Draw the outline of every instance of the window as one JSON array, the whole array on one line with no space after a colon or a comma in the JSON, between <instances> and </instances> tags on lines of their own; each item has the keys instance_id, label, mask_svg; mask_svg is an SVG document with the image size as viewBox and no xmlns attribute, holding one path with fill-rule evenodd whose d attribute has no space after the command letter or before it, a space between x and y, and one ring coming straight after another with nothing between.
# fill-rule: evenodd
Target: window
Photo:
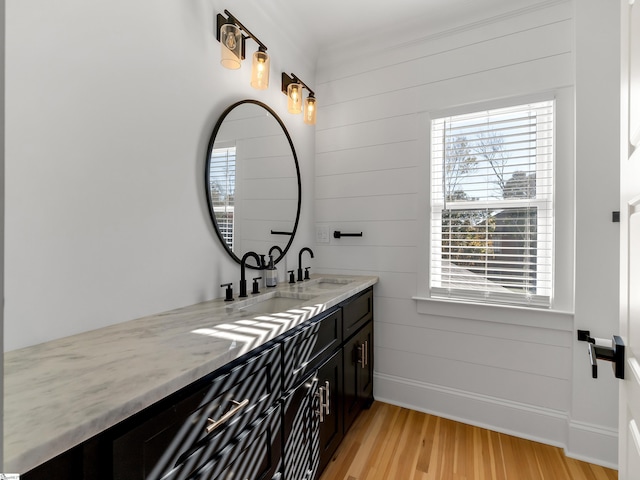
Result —
<instances>
[{"instance_id":1,"label":"window","mask_svg":"<svg viewBox=\"0 0 640 480\"><path fill-rule=\"evenodd\" d=\"M226 148L214 148L211 153L209 183L211 201L219 231L228 247L232 250L234 238L234 212L235 190L235 179L236 147L228 147Z\"/></svg>"},{"instance_id":2,"label":"window","mask_svg":"<svg viewBox=\"0 0 640 480\"><path fill-rule=\"evenodd\" d=\"M554 101L541 102L434 119L431 124L431 256L430 287L431 297L490 303L549 307L552 296L554 158Z\"/></svg>"}]
</instances>

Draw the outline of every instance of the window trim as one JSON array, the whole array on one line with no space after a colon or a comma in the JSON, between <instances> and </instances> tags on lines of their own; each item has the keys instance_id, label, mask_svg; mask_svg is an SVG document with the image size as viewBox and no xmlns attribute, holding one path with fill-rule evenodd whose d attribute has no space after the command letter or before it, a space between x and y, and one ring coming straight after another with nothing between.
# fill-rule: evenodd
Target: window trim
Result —
<instances>
[{"instance_id":1,"label":"window trim","mask_svg":"<svg viewBox=\"0 0 640 480\"><path fill-rule=\"evenodd\" d=\"M421 112L417 114L416 120L419 128L426 133L418 139L419 149L427 160L419 162L419 170L422 180L422 185L417 194L417 201L428 214L419 216L420 234L417 254L419 266L416 276L416 295L412 297L417 303L418 313L425 314L431 313L432 305L443 305L445 309L457 311L471 305L470 318L475 316L473 312L477 312L478 320L482 319L484 310L495 311L508 311L512 308L553 313L572 314L575 310L574 292L575 278L575 120L575 90L573 86L565 86L548 91L502 98L495 100L470 103L466 105ZM429 290L430 280L431 244L431 119L473 112L553 99L556 103L554 119L555 123L555 156L554 173L555 177L553 210L556 227L554 233L555 252L552 265L553 287L550 309L533 308L526 306L506 306L451 299L432 298ZM517 321L511 322L507 318L504 323L518 323Z\"/></svg>"}]
</instances>

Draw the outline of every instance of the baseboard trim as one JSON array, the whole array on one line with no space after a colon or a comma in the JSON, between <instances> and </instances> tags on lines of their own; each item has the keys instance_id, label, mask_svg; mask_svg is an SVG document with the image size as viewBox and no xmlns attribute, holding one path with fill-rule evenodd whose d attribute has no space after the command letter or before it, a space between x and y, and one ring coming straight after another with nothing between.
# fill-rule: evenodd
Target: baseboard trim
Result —
<instances>
[{"instance_id":1,"label":"baseboard trim","mask_svg":"<svg viewBox=\"0 0 640 480\"><path fill-rule=\"evenodd\" d=\"M617 469L617 432L595 425L571 421L567 412L544 408L461 390L420 382L399 377L376 373L374 384L374 397L380 401L499 432L562 448L568 457L574 458L610 468Z\"/></svg>"},{"instance_id":2,"label":"baseboard trim","mask_svg":"<svg viewBox=\"0 0 640 480\"><path fill-rule=\"evenodd\" d=\"M568 457L596 464L613 469L618 469L618 430L581 422L573 421L569 421L568 428L568 435L567 444L565 448L565 453Z\"/></svg>"}]
</instances>

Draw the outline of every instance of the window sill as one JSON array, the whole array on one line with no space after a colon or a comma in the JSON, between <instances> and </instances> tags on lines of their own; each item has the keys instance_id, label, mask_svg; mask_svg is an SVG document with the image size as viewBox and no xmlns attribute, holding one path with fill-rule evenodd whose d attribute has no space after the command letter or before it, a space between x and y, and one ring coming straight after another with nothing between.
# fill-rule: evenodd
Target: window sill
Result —
<instances>
[{"instance_id":1,"label":"window sill","mask_svg":"<svg viewBox=\"0 0 640 480\"><path fill-rule=\"evenodd\" d=\"M417 306L417 313L490 322L541 328L564 331L573 331L574 312L513 306L494 305L414 296Z\"/></svg>"}]
</instances>

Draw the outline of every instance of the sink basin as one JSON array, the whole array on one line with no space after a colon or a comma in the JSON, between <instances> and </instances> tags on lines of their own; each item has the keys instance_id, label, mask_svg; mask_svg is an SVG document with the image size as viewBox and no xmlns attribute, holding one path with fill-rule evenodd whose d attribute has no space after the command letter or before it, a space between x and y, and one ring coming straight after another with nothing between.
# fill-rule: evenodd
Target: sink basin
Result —
<instances>
[{"instance_id":1,"label":"sink basin","mask_svg":"<svg viewBox=\"0 0 640 480\"><path fill-rule=\"evenodd\" d=\"M313 288L320 289L332 290L348 284L354 281L350 278L317 278L319 279L312 280L313 284L312 283Z\"/></svg>"},{"instance_id":2,"label":"sink basin","mask_svg":"<svg viewBox=\"0 0 640 480\"><path fill-rule=\"evenodd\" d=\"M245 301L246 304L236 307L239 311L253 313L270 314L284 312L293 308L304 305L311 296L298 293L289 295L283 292L274 292L273 294L269 294Z\"/></svg>"}]
</instances>

